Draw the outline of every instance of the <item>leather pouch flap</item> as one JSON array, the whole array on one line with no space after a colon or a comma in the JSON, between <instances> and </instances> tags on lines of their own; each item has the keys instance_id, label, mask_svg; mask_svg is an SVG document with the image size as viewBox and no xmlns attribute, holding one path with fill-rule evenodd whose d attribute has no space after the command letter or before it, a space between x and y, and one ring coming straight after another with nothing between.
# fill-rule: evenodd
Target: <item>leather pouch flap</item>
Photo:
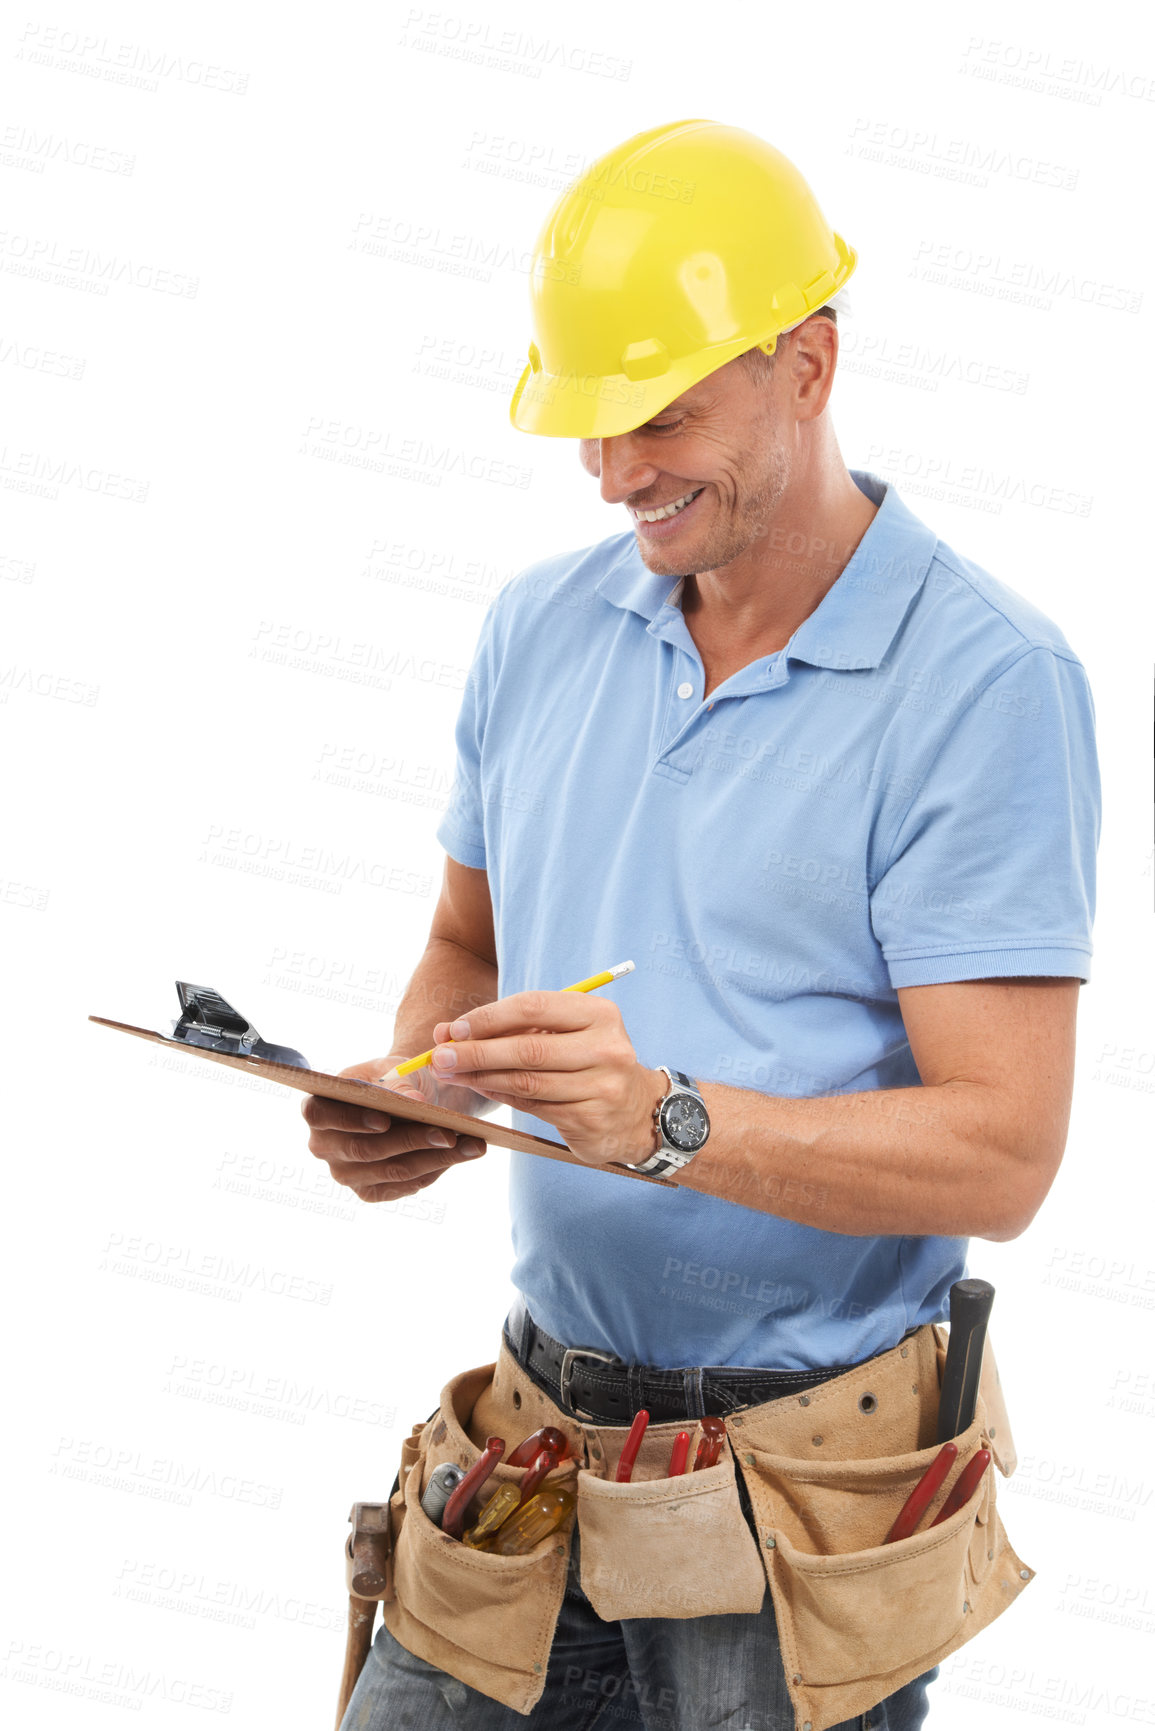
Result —
<instances>
[{"instance_id":1,"label":"leather pouch flap","mask_svg":"<svg viewBox=\"0 0 1155 1731\"><path fill-rule=\"evenodd\" d=\"M673 1477L617 1484L585 1471L578 1473L578 1521L582 1588L597 1614L606 1621L642 1617L687 1618L726 1613L758 1613L767 1586L756 1545L741 1509L732 1459L728 1455L714 1467Z\"/></svg>"}]
</instances>

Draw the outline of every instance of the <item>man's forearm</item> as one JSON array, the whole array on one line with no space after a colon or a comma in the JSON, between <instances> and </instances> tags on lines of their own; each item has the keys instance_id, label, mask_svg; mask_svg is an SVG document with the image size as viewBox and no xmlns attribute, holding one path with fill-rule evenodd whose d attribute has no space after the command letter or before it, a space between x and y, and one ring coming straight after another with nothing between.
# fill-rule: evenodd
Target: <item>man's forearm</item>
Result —
<instances>
[{"instance_id":1,"label":"man's forearm","mask_svg":"<svg viewBox=\"0 0 1155 1731\"><path fill-rule=\"evenodd\" d=\"M1016 1236L1034 1212L1031 1149L1008 1146L1005 1099L994 1089L961 1083L800 1099L771 1096L712 1083L700 1083L712 1124L709 1142L676 1179L679 1185L804 1224L850 1235L917 1235L976 1236L999 1240Z\"/></svg>"},{"instance_id":2,"label":"man's forearm","mask_svg":"<svg viewBox=\"0 0 1155 1731\"><path fill-rule=\"evenodd\" d=\"M431 938L411 977L398 1009L393 1036L392 1052L413 1055L432 1047L432 1029L439 1021L450 1021L477 1006L494 1001L498 994L498 969L475 953L447 939Z\"/></svg>"}]
</instances>

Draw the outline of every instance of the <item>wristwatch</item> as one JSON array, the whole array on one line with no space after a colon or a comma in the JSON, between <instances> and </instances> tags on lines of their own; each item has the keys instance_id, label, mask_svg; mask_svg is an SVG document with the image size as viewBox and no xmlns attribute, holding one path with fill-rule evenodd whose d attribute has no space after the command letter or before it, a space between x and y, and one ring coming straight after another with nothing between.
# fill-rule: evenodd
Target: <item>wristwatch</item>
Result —
<instances>
[{"instance_id":1,"label":"wristwatch","mask_svg":"<svg viewBox=\"0 0 1155 1731\"><path fill-rule=\"evenodd\" d=\"M710 1132L709 1116L700 1092L688 1076L663 1065L658 1066L668 1078L669 1088L653 1111L653 1121L660 1138L660 1148L641 1162L626 1162L635 1170L650 1176L662 1176L685 1167L706 1143Z\"/></svg>"}]
</instances>

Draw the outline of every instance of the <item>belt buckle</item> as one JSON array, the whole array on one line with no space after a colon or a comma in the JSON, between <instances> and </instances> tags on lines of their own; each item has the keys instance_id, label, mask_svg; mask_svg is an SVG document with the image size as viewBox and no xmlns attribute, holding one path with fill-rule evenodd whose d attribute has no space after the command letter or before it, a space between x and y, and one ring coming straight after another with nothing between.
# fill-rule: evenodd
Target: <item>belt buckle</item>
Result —
<instances>
[{"instance_id":1,"label":"belt buckle","mask_svg":"<svg viewBox=\"0 0 1155 1731\"><path fill-rule=\"evenodd\" d=\"M564 1350L559 1374L560 1402L564 1410L576 1417L580 1418L584 1416L597 1422L602 1422L597 1414L584 1413L574 1406L571 1398L570 1391L574 1359L579 1357L595 1359L609 1365L622 1365L623 1361L615 1355L606 1353L597 1349L581 1348L568 1348Z\"/></svg>"}]
</instances>

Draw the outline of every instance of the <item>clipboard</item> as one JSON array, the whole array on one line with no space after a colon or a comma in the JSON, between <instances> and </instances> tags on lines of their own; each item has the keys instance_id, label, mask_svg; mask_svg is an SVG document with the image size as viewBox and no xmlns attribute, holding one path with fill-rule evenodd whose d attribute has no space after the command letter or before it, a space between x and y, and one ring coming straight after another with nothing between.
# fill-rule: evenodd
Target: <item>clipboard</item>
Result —
<instances>
[{"instance_id":1,"label":"clipboard","mask_svg":"<svg viewBox=\"0 0 1155 1731\"><path fill-rule=\"evenodd\" d=\"M262 1041L250 1022L213 989L176 982L182 1013L169 1035L92 1014L88 1021L215 1063L237 1069L300 1092L386 1112L395 1117L448 1129L507 1149L531 1153L588 1171L604 1171L643 1183L675 1188L668 1179L646 1175L618 1162L592 1168L565 1145L477 1117L420 1102L360 1079L337 1076L310 1068L299 1051Z\"/></svg>"}]
</instances>

